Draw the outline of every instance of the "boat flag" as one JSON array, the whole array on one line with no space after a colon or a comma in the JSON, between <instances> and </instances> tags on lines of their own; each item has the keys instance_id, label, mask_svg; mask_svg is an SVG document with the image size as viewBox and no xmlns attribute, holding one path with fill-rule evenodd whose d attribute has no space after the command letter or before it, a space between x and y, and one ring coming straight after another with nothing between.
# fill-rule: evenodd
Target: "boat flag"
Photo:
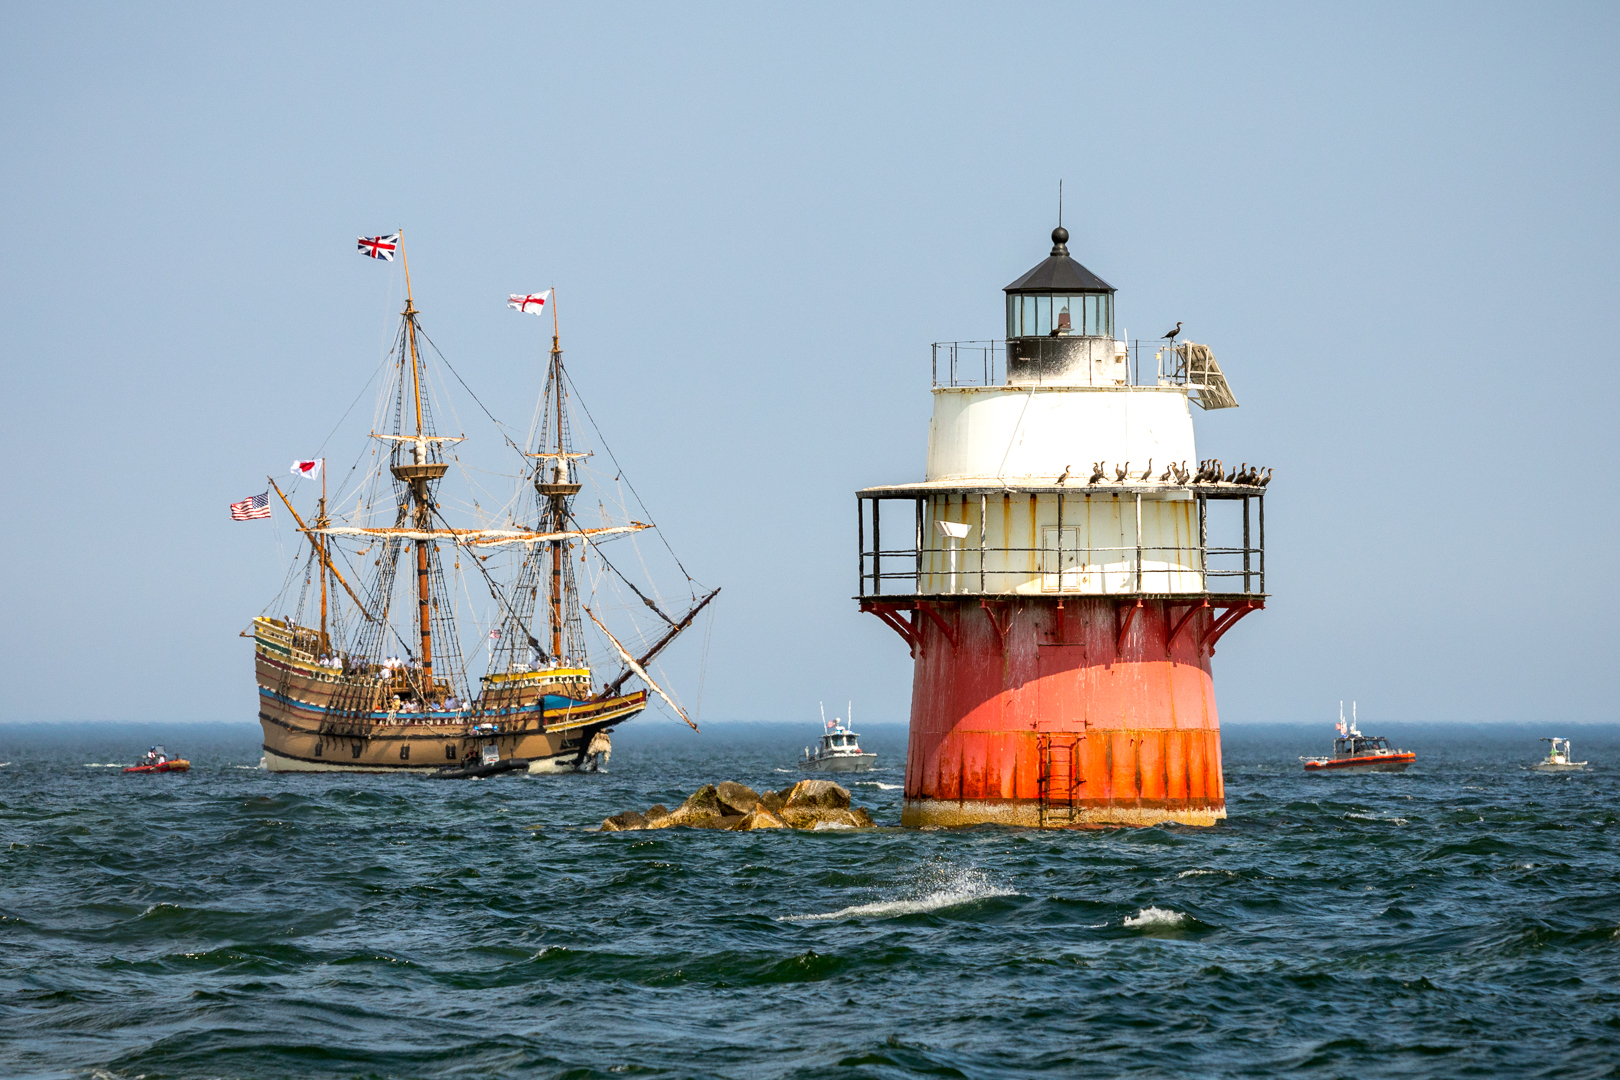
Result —
<instances>
[{"instance_id":1,"label":"boat flag","mask_svg":"<svg viewBox=\"0 0 1620 1080\"><path fill-rule=\"evenodd\" d=\"M319 478L325 459L315 459L313 460L295 460L291 467L291 473L296 476L313 480Z\"/></svg>"},{"instance_id":2,"label":"boat flag","mask_svg":"<svg viewBox=\"0 0 1620 1080\"><path fill-rule=\"evenodd\" d=\"M361 253L373 258L388 261L392 261L399 244L399 233L385 236L367 237L358 237L358 249Z\"/></svg>"},{"instance_id":3,"label":"boat flag","mask_svg":"<svg viewBox=\"0 0 1620 1080\"><path fill-rule=\"evenodd\" d=\"M230 505L230 515L232 520L239 521L257 519L268 519L272 517L269 502L269 491L259 495L253 496Z\"/></svg>"},{"instance_id":4,"label":"boat flag","mask_svg":"<svg viewBox=\"0 0 1620 1080\"><path fill-rule=\"evenodd\" d=\"M508 302L509 308L525 312L531 312L538 315L543 313L543 308L550 298L552 291L548 289L542 293L520 294L510 294Z\"/></svg>"}]
</instances>

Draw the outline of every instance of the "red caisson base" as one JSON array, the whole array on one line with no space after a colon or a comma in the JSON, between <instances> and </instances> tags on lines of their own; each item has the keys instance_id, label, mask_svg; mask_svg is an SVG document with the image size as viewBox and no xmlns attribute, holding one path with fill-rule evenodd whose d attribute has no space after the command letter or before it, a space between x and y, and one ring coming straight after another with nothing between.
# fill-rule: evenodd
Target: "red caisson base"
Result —
<instances>
[{"instance_id":1,"label":"red caisson base","mask_svg":"<svg viewBox=\"0 0 1620 1080\"><path fill-rule=\"evenodd\" d=\"M1020 826L1210 824L1225 817L1218 720L1209 663L1216 639L1259 602L1219 603L1204 600L1021 597L1000 601L957 599L862 604L900 632L913 649L915 672L902 823L907 826L1001 823Z\"/></svg>"}]
</instances>

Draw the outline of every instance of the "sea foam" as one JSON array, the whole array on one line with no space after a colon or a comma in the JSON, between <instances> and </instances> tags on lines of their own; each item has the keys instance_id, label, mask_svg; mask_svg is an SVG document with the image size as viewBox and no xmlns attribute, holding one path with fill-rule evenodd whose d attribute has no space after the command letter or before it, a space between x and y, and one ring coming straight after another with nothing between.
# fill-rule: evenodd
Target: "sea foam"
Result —
<instances>
[{"instance_id":1,"label":"sea foam","mask_svg":"<svg viewBox=\"0 0 1620 1080\"><path fill-rule=\"evenodd\" d=\"M1135 916L1125 917L1123 926L1142 929L1181 927L1191 922L1191 917L1183 913L1154 906L1142 908Z\"/></svg>"},{"instance_id":2,"label":"sea foam","mask_svg":"<svg viewBox=\"0 0 1620 1080\"><path fill-rule=\"evenodd\" d=\"M846 907L833 912L777 917L776 921L797 923L839 920L849 918L890 918L934 911L996 897L1022 895L1016 891L993 882L986 873L979 869L931 866L920 877L912 894L903 897Z\"/></svg>"}]
</instances>

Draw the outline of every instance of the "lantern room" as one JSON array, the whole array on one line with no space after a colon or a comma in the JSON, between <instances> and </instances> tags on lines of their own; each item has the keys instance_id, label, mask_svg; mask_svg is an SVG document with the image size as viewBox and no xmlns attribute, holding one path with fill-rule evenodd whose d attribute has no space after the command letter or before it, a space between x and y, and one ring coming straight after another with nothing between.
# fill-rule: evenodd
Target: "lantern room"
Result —
<instances>
[{"instance_id":1,"label":"lantern room","mask_svg":"<svg viewBox=\"0 0 1620 1080\"><path fill-rule=\"evenodd\" d=\"M1066 246L1068 232L1060 226L1052 232L1053 247L1050 256L1004 289L1007 299L1007 339L1074 335L1112 339L1114 335L1113 288L1071 257Z\"/></svg>"}]
</instances>

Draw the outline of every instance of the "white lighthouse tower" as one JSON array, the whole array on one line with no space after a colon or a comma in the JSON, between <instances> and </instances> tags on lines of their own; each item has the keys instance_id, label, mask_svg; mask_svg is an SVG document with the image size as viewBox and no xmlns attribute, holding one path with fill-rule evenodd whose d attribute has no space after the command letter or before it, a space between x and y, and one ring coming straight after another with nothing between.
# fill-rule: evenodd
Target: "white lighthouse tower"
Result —
<instances>
[{"instance_id":1,"label":"white lighthouse tower","mask_svg":"<svg viewBox=\"0 0 1620 1080\"><path fill-rule=\"evenodd\" d=\"M1115 336L1115 289L1069 256L1066 230L1057 228L1050 256L1006 287L1006 339L934 345L934 406L923 482L860 490L860 608L881 618L905 639L915 661L903 823L910 825L1000 822L1020 825L1210 823L1226 815L1211 661L1216 642L1239 618L1265 605L1264 475L1197 459L1190 405L1223 409L1237 404L1209 348L1170 337L1135 345ZM1224 523L1234 534L1211 547L1210 528Z\"/></svg>"}]
</instances>

